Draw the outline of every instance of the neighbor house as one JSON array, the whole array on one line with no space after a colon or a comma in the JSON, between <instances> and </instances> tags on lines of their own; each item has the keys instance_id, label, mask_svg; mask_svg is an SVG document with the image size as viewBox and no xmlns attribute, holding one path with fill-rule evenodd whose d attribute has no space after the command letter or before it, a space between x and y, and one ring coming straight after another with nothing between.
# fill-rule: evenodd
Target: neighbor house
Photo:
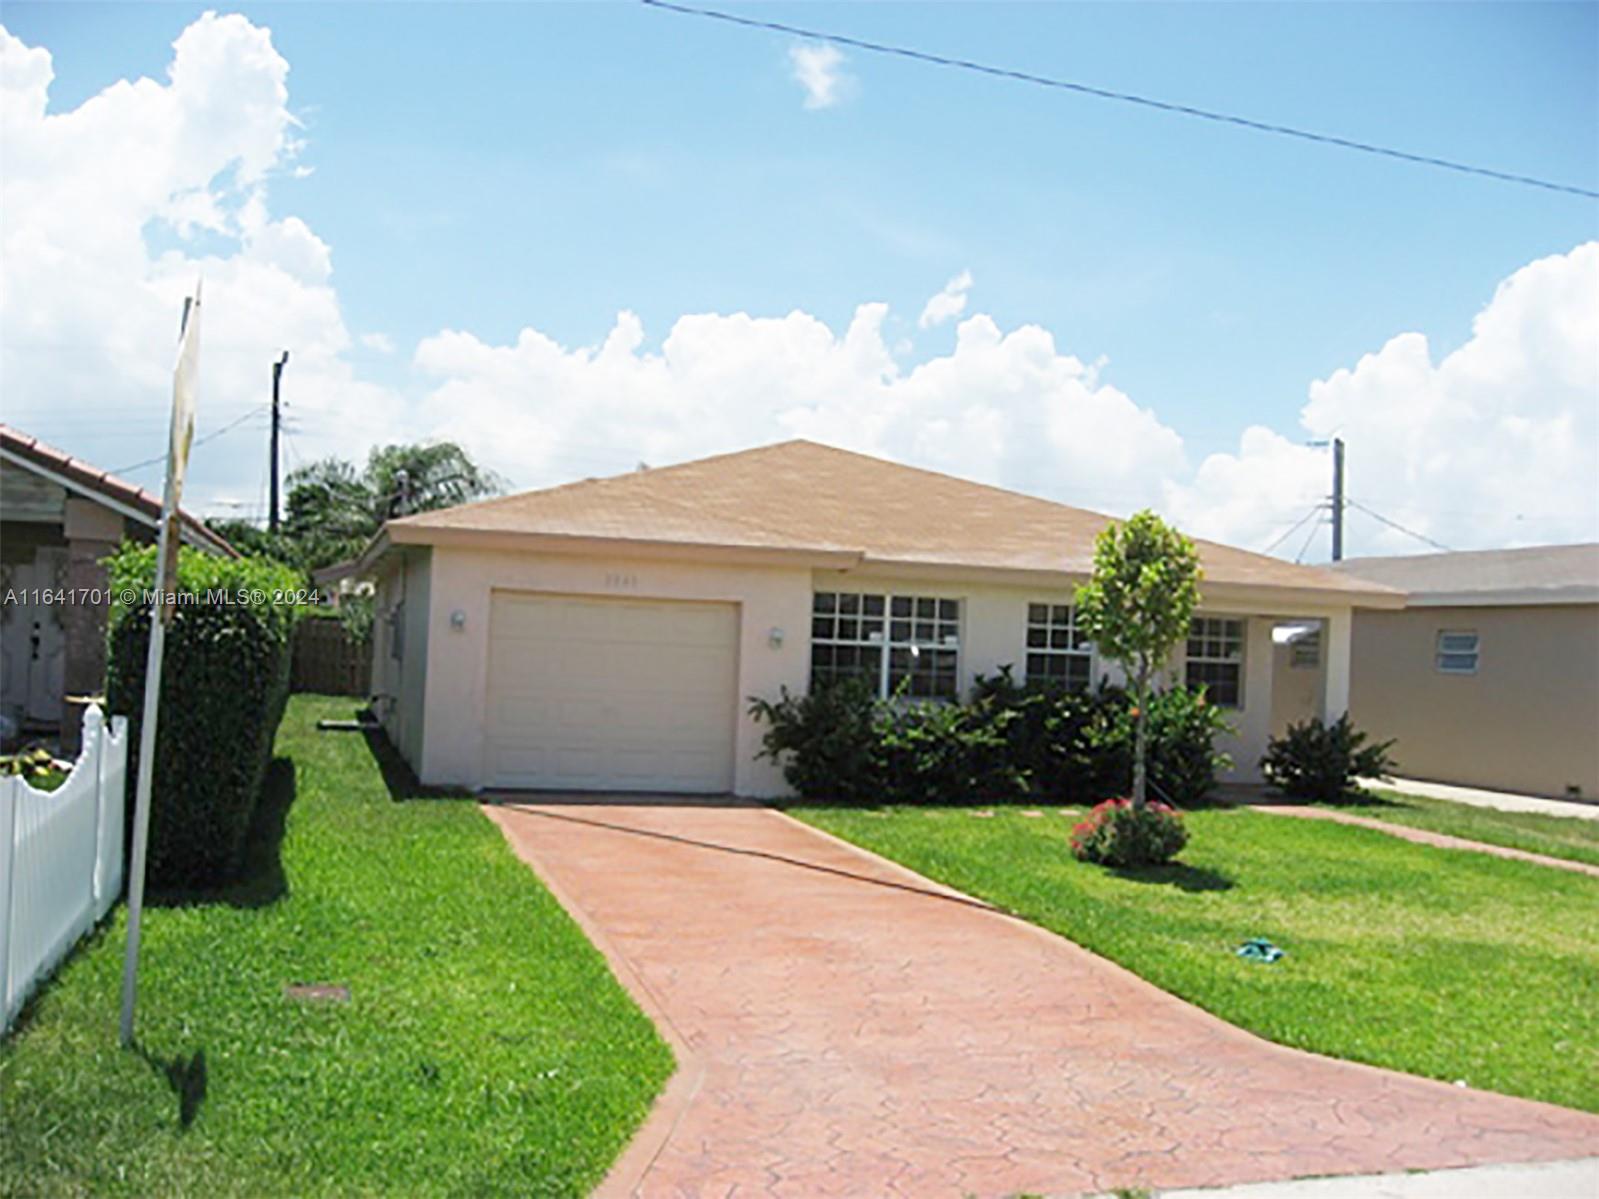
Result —
<instances>
[{"instance_id":1,"label":"neighbor house","mask_svg":"<svg viewBox=\"0 0 1599 1199\"><path fill-rule=\"evenodd\" d=\"M154 541L160 520L160 498L95 466L61 452L12 427L0 424L0 599L0 710L12 726L26 733L59 734L68 752L75 748L80 723L67 697L81 698L101 692L105 677L105 629L109 603L105 559L123 540ZM237 556L226 541L185 512L180 520L184 542L212 553Z\"/></svg>"},{"instance_id":2,"label":"neighbor house","mask_svg":"<svg viewBox=\"0 0 1599 1199\"><path fill-rule=\"evenodd\" d=\"M1351 708L1356 723L1398 740L1393 752L1403 775L1422 779L1559 796L1599 798L1599 544L1348 560L1338 565L1340 574L1405 590L1410 595L1403 611L1360 611L1354 625Z\"/></svg>"},{"instance_id":3,"label":"neighbor house","mask_svg":"<svg viewBox=\"0 0 1599 1199\"><path fill-rule=\"evenodd\" d=\"M965 695L976 677L1010 665L1019 678L1053 678L1084 686L1110 672L1075 625L1074 589L1090 572L1095 539L1109 518L1060 504L805 441L787 443L390 520L362 557L377 583L373 683L384 727L424 782L472 787L700 792L774 796L786 790L777 766L757 758L763 729L749 716L747 701L849 675L865 677L880 693L949 698ZM1397 608L1404 596L1384 586L1202 541L1203 609L1174 671L1232 711L1237 777L1252 778L1273 722L1346 709L1350 628L1356 607ZM1316 631L1313 656L1274 654L1274 628ZM1291 690L1300 706L1289 712L1274 697Z\"/></svg>"}]
</instances>

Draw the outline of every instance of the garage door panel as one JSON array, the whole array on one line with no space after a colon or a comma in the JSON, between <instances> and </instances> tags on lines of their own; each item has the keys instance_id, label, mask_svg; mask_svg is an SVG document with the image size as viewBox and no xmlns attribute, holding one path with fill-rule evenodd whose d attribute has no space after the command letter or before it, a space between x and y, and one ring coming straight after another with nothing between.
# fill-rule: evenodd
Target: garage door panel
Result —
<instances>
[{"instance_id":1,"label":"garage door panel","mask_svg":"<svg viewBox=\"0 0 1599 1199\"><path fill-rule=\"evenodd\" d=\"M724 604L615 600L495 593L492 603L485 768L491 785L565 789L723 791L732 785L733 728L736 715L737 608Z\"/></svg>"}]
</instances>

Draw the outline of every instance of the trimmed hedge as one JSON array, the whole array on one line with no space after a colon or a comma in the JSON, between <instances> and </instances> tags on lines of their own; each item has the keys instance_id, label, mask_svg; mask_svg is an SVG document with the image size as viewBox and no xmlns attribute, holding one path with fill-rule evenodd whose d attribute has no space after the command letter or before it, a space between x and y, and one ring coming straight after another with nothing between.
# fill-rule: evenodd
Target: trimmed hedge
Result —
<instances>
[{"instance_id":1,"label":"trimmed hedge","mask_svg":"<svg viewBox=\"0 0 1599 1199\"><path fill-rule=\"evenodd\" d=\"M236 872L288 694L293 624L303 609L282 599L306 584L293 569L264 559L223 559L186 548L180 550L177 581L170 588L196 599L176 605L166 635L148 847L147 880L161 888L206 888L229 880ZM107 704L111 712L128 715L130 735L128 817L131 823L150 630L150 607L142 598L153 587L156 547L127 544L107 561L114 596L131 588L142 596L135 605L115 600L109 620Z\"/></svg>"},{"instance_id":2,"label":"trimmed hedge","mask_svg":"<svg viewBox=\"0 0 1599 1199\"><path fill-rule=\"evenodd\" d=\"M994 677L979 678L967 704L880 701L866 685L849 680L804 696L783 691L777 702L751 698L750 713L767 725L761 755L781 763L786 781L804 798L863 804L906 803L943 804L1003 802L1031 797L1064 804L1091 804L1126 793L1131 781L1136 706L1124 690L1103 685L1094 691L1073 692L1058 686L1016 684L1007 668ZM1224 712L1206 702L1202 693L1176 688L1153 694L1149 707L1149 778L1156 795L1187 806L1203 800L1231 759L1215 749L1215 737L1228 728Z\"/></svg>"}]
</instances>

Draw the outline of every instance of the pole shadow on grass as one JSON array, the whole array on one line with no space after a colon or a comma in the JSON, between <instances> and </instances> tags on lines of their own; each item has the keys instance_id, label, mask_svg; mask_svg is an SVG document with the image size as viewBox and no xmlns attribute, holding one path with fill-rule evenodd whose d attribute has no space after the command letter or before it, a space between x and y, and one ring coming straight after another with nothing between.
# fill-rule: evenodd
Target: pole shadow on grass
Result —
<instances>
[{"instance_id":1,"label":"pole shadow on grass","mask_svg":"<svg viewBox=\"0 0 1599 1199\"><path fill-rule=\"evenodd\" d=\"M242 909L269 907L288 894L288 881L282 865L281 850L288 813L296 796L297 778L294 760L279 756L269 763L255 811L246 835L237 876L231 881L215 887L199 888L163 888L150 892L150 906L173 907L219 904Z\"/></svg>"},{"instance_id":2,"label":"pole shadow on grass","mask_svg":"<svg viewBox=\"0 0 1599 1199\"><path fill-rule=\"evenodd\" d=\"M135 1051L147 1064L167 1081L178 1101L178 1117L180 1129L187 1130L193 1122L206 1098L208 1079L205 1051L202 1047L186 1058L181 1053L169 1058L160 1058L141 1045L135 1044Z\"/></svg>"}]
</instances>

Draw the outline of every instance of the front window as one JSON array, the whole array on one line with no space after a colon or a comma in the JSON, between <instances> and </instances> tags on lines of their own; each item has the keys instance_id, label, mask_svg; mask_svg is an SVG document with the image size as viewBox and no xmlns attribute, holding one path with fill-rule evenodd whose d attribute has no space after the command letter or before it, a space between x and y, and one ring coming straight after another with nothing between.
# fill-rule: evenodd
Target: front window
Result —
<instances>
[{"instance_id":1,"label":"front window","mask_svg":"<svg viewBox=\"0 0 1599 1199\"><path fill-rule=\"evenodd\" d=\"M1244 620L1236 618L1214 617L1193 617L1187 642L1186 683L1190 689L1205 688L1208 699L1219 706L1238 708L1242 706L1242 684L1244 641Z\"/></svg>"},{"instance_id":2,"label":"front window","mask_svg":"<svg viewBox=\"0 0 1599 1199\"><path fill-rule=\"evenodd\" d=\"M813 596L811 671L812 689L851 677L864 678L881 697L901 693L918 698L957 698L960 601L933 597L820 591Z\"/></svg>"},{"instance_id":3,"label":"front window","mask_svg":"<svg viewBox=\"0 0 1599 1199\"><path fill-rule=\"evenodd\" d=\"M1474 631L1440 631L1437 638L1435 662L1436 668L1440 673L1457 674L1475 674L1478 668L1479 652L1479 634Z\"/></svg>"},{"instance_id":4,"label":"front window","mask_svg":"<svg viewBox=\"0 0 1599 1199\"><path fill-rule=\"evenodd\" d=\"M1077 625L1074 608L1070 606L1033 603L1028 606L1026 637L1026 681L1059 683L1074 691L1089 688L1092 672L1091 649L1086 635Z\"/></svg>"}]
</instances>

